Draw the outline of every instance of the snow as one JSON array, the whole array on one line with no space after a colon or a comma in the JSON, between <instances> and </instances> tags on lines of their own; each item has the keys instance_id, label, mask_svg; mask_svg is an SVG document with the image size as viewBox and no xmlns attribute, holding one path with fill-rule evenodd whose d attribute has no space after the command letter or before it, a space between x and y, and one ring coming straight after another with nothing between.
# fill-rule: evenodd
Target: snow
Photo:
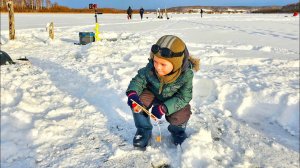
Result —
<instances>
[{"instance_id":1,"label":"snow","mask_svg":"<svg viewBox=\"0 0 300 168\"><path fill-rule=\"evenodd\" d=\"M9 54L14 59L27 57L31 63L18 61L18 64L1 66L1 167L152 167L166 163L174 167L236 167L299 167L299 17L291 17L291 14L235 14L211 15L181 14L171 15L169 20L156 19L154 14L146 16L142 22L136 14L131 22L127 20L125 14L114 15L106 14L98 16L102 41L82 46L73 44L79 40L78 33L82 31L94 31L94 14L16 14L16 40L12 41L8 40L8 15L1 13L1 49ZM195 74L193 83L194 89L191 103L193 114L188 124L187 133L189 137L182 145L182 150L170 144L170 135L167 129L168 124L165 119L161 119L162 143L153 141L146 151L133 150L132 141L135 129L131 112L126 103L127 99L124 93L132 77L136 75L137 70L147 64L151 45L164 34L173 34L182 38L186 43L190 53L201 60L201 70ZM55 40L49 40L45 26L52 20L55 24ZM153 137L159 134L158 127L154 122Z\"/></svg>"}]
</instances>

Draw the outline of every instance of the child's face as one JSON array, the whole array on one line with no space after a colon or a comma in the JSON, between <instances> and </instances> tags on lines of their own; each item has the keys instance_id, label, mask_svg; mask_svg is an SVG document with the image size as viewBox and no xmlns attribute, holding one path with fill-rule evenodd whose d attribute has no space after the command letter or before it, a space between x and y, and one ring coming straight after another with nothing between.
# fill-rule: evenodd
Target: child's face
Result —
<instances>
[{"instance_id":1,"label":"child's face","mask_svg":"<svg viewBox=\"0 0 300 168\"><path fill-rule=\"evenodd\" d=\"M172 63L164 59L154 56L154 58L153 58L155 70L156 70L159 76L163 76L168 74L173 70L173 66Z\"/></svg>"}]
</instances>

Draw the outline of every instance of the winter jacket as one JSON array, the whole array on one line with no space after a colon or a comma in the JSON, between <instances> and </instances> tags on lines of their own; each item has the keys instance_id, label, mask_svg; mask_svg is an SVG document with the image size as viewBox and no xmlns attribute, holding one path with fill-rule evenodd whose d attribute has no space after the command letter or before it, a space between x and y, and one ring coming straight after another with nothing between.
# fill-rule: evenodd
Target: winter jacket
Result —
<instances>
[{"instance_id":1,"label":"winter jacket","mask_svg":"<svg viewBox=\"0 0 300 168\"><path fill-rule=\"evenodd\" d=\"M144 13L144 9L142 7L139 12L141 15Z\"/></svg>"},{"instance_id":2,"label":"winter jacket","mask_svg":"<svg viewBox=\"0 0 300 168\"><path fill-rule=\"evenodd\" d=\"M127 14L130 15L132 14L133 10L129 7L127 10Z\"/></svg>"},{"instance_id":3,"label":"winter jacket","mask_svg":"<svg viewBox=\"0 0 300 168\"><path fill-rule=\"evenodd\" d=\"M162 84L160 82L156 75L152 59L149 59L149 62L146 67L142 68L143 69L138 70L138 73L131 81L126 92L127 93L131 91L136 91L140 95L144 89L148 89L155 95L156 99L163 103L167 107L167 111L168 111L166 115L170 115L180 110L186 106L191 101L192 97L192 91L193 87L192 82L194 74L190 67L186 65L187 59L185 59L181 75L173 82L168 84L163 85L161 93L159 93L159 89Z\"/></svg>"}]
</instances>

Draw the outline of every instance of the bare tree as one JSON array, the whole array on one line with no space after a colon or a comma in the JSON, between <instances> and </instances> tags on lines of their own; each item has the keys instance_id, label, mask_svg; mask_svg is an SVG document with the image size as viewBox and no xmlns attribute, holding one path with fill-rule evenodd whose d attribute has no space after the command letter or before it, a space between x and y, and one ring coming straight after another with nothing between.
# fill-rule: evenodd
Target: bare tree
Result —
<instances>
[{"instance_id":1,"label":"bare tree","mask_svg":"<svg viewBox=\"0 0 300 168\"><path fill-rule=\"evenodd\" d=\"M0 7L1 7L6 3L5 0L1 0L1 5L0 3L1 6Z\"/></svg>"},{"instance_id":2,"label":"bare tree","mask_svg":"<svg viewBox=\"0 0 300 168\"><path fill-rule=\"evenodd\" d=\"M46 7L49 8L51 7L51 0L46 0Z\"/></svg>"},{"instance_id":3,"label":"bare tree","mask_svg":"<svg viewBox=\"0 0 300 168\"><path fill-rule=\"evenodd\" d=\"M39 10L41 2L41 0L36 0L35 7L36 10Z\"/></svg>"},{"instance_id":4,"label":"bare tree","mask_svg":"<svg viewBox=\"0 0 300 168\"><path fill-rule=\"evenodd\" d=\"M35 8L36 6L36 0L27 0L29 5L29 8L32 10L37 9Z\"/></svg>"},{"instance_id":5,"label":"bare tree","mask_svg":"<svg viewBox=\"0 0 300 168\"><path fill-rule=\"evenodd\" d=\"M26 8L26 1L25 0L21 0L21 7L22 9Z\"/></svg>"},{"instance_id":6,"label":"bare tree","mask_svg":"<svg viewBox=\"0 0 300 168\"><path fill-rule=\"evenodd\" d=\"M34 8L34 0L30 0L30 4L32 11Z\"/></svg>"},{"instance_id":7,"label":"bare tree","mask_svg":"<svg viewBox=\"0 0 300 168\"><path fill-rule=\"evenodd\" d=\"M30 0L25 0L26 6L26 8L30 8L31 6Z\"/></svg>"},{"instance_id":8,"label":"bare tree","mask_svg":"<svg viewBox=\"0 0 300 168\"><path fill-rule=\"evenodd\" d=\"M22 0L7 0L9 1L13 1L14 6L22 6Z\"/></svg>"}]
</instances>

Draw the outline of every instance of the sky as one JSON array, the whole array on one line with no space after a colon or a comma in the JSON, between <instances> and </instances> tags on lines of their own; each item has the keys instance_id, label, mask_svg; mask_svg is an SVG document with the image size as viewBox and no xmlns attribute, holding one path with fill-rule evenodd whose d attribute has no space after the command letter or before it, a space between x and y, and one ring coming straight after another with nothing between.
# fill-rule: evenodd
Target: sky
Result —
<instances>
[{"instance_id":1,"label":"sky","mask_svg":"<svg viewBox=\"0 0 300 168\"><path fill-rule=\"evenodd\" d=\"M193 5L206 6L263 6L276 5L281 6L289 4L299 2L296 0L88 0L90 1L84 0L52 0L52 2L58 2L58 4L74 8L81 8L88 7L89 2L90 3L94 3L98 5L98 8L104 7L122 9L127 9L129 5L130 6L135 9L142 7L146 9L154 9L158 8L182 6L189 6ZM76 3L73 2L76 1Z\"/></svg>"}]
</instances>

